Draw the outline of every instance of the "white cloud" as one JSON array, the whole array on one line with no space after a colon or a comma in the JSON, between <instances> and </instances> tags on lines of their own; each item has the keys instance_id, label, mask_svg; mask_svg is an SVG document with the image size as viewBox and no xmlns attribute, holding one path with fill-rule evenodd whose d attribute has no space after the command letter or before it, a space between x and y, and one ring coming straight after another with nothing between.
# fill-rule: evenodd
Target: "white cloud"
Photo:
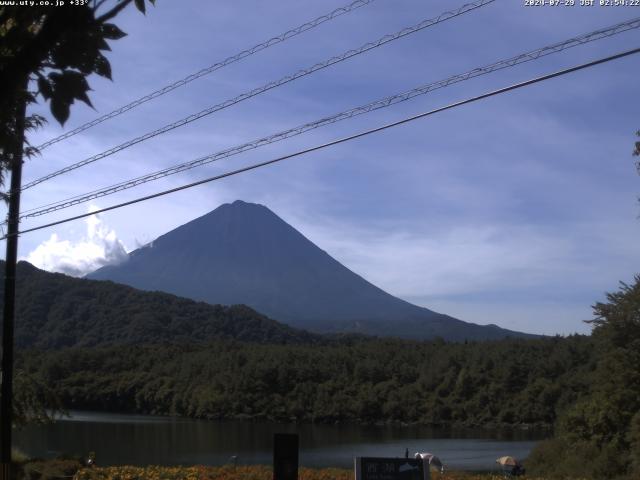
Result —
<instances>
[{"instance_id":1,"label":"white cloud","mask_svg":"<svg viewBox=\"0 0 640 480\"><path fill-rule=\"evenodd\" d=\"M393 294L403 298L429 296L469 295L509 288L527 289L546 284L550 278L559 275L559 264L566 275L574 273L573 242L554 233L525 226L507 226L503 225L455 227L436 232L429 232L394 230L394 226L366 229L355 229L345 225L332 225L328 230L315 225L303 225L303 231L308 233L310 238L340 261L373 283ZM340 231L342 235L336 236L334 231ZM579 274L584 274L588 264Z\"/></svg>"},{"instance_id":2,"label":"white cloud","mask_svg":"<svg viewBox=\"0 0 640 480\"><path fill-rule=\"evenodd\" d=\"M118 238L115 231L104 224L98 214L90 216L86 220L87 232L79 241L62 240L54 232L49 239L43 242L27 255L25 260L44 270L58 272L78 277L83 276L105 265L117 264L127 260L127 253L124 245ZM90 206L88 211L97 210L95 206Z\"/></svg>"}]
</instances>

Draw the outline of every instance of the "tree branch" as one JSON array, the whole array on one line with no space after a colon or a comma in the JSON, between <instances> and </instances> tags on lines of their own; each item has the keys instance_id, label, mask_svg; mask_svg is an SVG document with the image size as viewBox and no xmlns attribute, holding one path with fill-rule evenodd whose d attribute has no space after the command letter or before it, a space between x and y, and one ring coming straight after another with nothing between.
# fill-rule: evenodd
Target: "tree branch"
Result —
<instances>
[{"instance_id":1,"label":"tree branch","mask_svg":"<svg viewBox=\"0 0 640 480\"><path fill-rule=\"evenodd\" d=\"M95 13L107 0L100 0L98 1L94 1L94 6L93 8Z\"/></svg>"},{"instance_id":2,"label":"tree branch","mask_svg":"<svg viewBox=\"0 0 640 480\"><path fill-rule=\"evenodd\" d=\"M96 19L97 22L102 23L111 19L118 15L118 13L128 6L133 0L124 0L118 5L114 7L110 10Z\"/></svg>"}]
</instances>

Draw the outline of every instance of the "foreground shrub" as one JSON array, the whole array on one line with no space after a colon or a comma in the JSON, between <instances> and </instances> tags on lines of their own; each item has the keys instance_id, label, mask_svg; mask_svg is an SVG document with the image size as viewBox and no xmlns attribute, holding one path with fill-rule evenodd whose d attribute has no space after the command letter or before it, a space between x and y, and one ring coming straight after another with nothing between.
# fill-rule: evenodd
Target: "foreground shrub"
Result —
<instances>
[{"instance_id":1,"label":"foreground shrub","mask_svg":"<svg viewBox=\"0 0 640 480\"><path fill-rule=\"evenodd\" d=\"M25 463L21 468L22 472L18 474L18 478L22 478L25 480L49 480L66 478L70 480L82 466L79 459L65 458L50 460L36 460Z\"/></svg>"},{"instance_id":2,"label":"foreground shrub","mask_svg":"<svg viewBox=\"0 0 640 480\"><path fill-rule=\"evenodd\" d=\"M212 480L273 480L273 469L269 466L249 466L235 467L231 466L215 467L196 466L192 467L161 467L157 466L141 467L117 467L95 468L81 470L76 477L77 480ZM299 473L299 480L352 480L354 476L352 469L344 469L328 468L320 469L300 468ZM437 474L433 475L433 480L505 480L502 475L459 472L447 472L443 475ZM528 476L526 480L545 480L547 479Z\"/></svg>"}]
</instances>

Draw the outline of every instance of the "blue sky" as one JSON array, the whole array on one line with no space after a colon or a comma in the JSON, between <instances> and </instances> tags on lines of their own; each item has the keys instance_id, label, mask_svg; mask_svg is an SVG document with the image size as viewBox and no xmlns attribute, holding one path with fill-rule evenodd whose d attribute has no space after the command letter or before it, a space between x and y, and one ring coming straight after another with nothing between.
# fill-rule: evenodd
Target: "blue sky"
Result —
<instances>
[{"instance_id":1,"label":"blue sky","mask_svg":"<svg viewBox=\"0 0 640 480\"><path fill-rule=\"evenodd\" d=\"M443 113L401 127L226 180L81 221L23 235L19 255L49 269L81 274L225 203L238 199L264 204L348 267L396 296L467 321L544 334L589 332L582 320L591 318L591 305L639 272L640 184L631 154L637 122L639 55ZM498 0L492 4L331 67L24 192L23 210L78 194L229 147L492 62L638 16L638 7L524 7L522 1ZM92 78L92 101L100 114L347 3L339 1L314 2L302 0L220 2L160 0L145 16L130 8L116 22L130 35L112 44L111 61L115 81ZM380 0L190 84L127 114L49 148L25 165L24 180L28 181L273 80L465 3L451 0ZM409 102L322 129L230 159L95 201L93 207L102 207L311 146L529 78L640 45L640 33L636 30L421 96ZM53 121L31 137L35 145L94 118L98 113L80 103L63 129ZM25 228L88 211L84 205L22 223Z\"/></svg>"}]
</instances>

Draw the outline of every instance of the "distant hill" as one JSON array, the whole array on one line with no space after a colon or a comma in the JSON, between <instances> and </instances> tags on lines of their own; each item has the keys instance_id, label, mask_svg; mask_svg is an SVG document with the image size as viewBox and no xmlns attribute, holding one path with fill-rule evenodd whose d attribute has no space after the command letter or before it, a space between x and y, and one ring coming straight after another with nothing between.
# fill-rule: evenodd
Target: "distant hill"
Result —
<instances>
[{"instance_id":1,"label":"distant hill","mask_svg":"<svg viewBox=\"0 0 640 480\"><path fill-rule=\"evenodd\" d=\"M162 291L214 304L245 304L271 317L296 327L322 332L352 332L420 339L438 337L450 340L495 339L511 336L530 336L491 325L482 326L466 322L416 306L387 293L345 267L264 206L238 201L226 204L205 215L165 234L146 246L131 253L128 261L118 265L106 266L90 274L88 278L99 280L110 280L150 291Z\"/></svg>"},{"instance_id":2,"label":"distant hill","mask_svg":"<svg viewBox=\"0 0 640 480\"><path fill-rule=\"evenodd\" d=\"M251 342L283 344L312 343L320 341L320 336L295 329L270 319L243 305L229 306L212 305L158 292L144 292L131 287L107 282L79 279L40 270L26 262L19 262L17 272L17 285L15 339L17 348L57 349L67 347L92 347L97 346L172 343L204 343L220 339L230 339ZM4 269L4 262L0 260L0 268Z\"/></svg>"}]
</instances>

